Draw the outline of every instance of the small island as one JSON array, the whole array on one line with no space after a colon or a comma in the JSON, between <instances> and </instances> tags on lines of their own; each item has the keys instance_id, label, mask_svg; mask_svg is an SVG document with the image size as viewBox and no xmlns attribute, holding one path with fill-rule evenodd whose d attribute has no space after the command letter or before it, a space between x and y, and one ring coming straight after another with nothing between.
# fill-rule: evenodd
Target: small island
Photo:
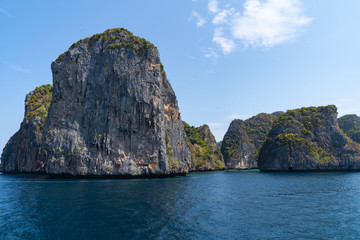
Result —
<instances>
[{"instance_id":1,"label":"small island","mask_svg":"<svg viewBox=\"0 0 360 240\"><path fill-rule=\"evenodd\" d=\"M313 107L291 110L279 116L275 121L260 151L258 162L260 171L347 171L360 170L360 145L349 138L340 130L337 119L337 108L333 105L322 107Z\"/></svg>"}]
</instances>

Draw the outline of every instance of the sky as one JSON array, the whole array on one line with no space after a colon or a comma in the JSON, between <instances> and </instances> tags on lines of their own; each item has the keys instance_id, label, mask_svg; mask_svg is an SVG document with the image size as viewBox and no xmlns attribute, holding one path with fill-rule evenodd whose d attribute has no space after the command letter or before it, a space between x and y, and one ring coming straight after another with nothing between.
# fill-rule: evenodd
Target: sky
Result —
<instances>
[{"instance_id":1,"label":"sky","mask_svg":"<svg viewBox=\"0 0 360 240\"><path fill-rule=\"evenodd\" d=\"M19 128L24 116L24 105L25 95L39 85L52 83L51 63L74 42L110 28L123 27L148 40L157 46L168 78L177 96L182 119L192 125L197 126L208 124L217 140L221 141L233 118L246 119L259 113L269 113L310 106L337 105L339 116L347 114L360 114L360 30L360 1L356 0L174 0L91 1L87 0L40 1L1 0L0 8L0 153L8 140Z\"/></svg>"}]
</instances>

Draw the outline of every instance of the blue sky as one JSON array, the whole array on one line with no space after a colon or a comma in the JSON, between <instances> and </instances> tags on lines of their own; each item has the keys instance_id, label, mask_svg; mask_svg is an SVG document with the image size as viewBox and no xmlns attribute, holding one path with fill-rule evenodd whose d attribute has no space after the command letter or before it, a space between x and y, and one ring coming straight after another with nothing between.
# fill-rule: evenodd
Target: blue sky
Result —
<instances>
[{"instance_id":1,"label":"blue sky","mask_svg":"<svg viewBox=\"0 0 360 240\"><path fill-rule=\"evenodd\" d=\"M110 28L123 27L155 44L158 48L169 79L176 93L180 108L182 119L195 126L209 124L218 141L222 138L233 118L245 119L261 112L271 112L309 106L336 104L340 115L351 113L360 114L360 46L360 13L360 1L356 0L339 1L335 0L176 0L89 1L85 0L69 1L23 1L3 0L0 4L0 109L2 114L0 120L0 150L4 147L9 138L18 130L23 117L25 95L39 85L52 83L50 64L74 42Z\"/></svg>"}]
</instances>

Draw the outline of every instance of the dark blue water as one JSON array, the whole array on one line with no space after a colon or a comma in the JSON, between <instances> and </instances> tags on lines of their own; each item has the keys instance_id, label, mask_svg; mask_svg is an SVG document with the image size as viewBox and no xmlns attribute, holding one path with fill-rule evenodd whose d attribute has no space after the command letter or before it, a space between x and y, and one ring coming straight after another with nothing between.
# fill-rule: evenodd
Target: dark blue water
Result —
<instances>
[{"instance_id":1,"label":"dark blue water","mask_svg":"<svg viewBox=\"0 0 360 240\"><path fill-rule=\"evenodd\" d=\"M360 239L360 173L290 173L228 172L213 172L211 173L192 173L185 177L161 179L99 180L65 180L45 179L21 175L0 175L0 239L275 239Z\"/></svg>"}]
</instances>

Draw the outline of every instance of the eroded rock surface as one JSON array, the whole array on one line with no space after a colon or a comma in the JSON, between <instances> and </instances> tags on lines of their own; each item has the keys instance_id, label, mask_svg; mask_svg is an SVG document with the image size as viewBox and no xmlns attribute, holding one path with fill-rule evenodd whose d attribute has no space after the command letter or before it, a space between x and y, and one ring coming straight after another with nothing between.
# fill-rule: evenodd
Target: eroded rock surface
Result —
<instances>
[{"instance_id":1,"label":"eroded rock surface","mask_svg":"<svg viewBox=\"0 0 360 240\"><path fill-rule=\"evenodd\" d=\"M360 145L351 141L347 136L340 131L337 121L337 108L333 105L323 107L314 107L291 110L279 116L275 121L266 141L261 149L259 159L259 168L263 171L307 171L342 170L360 170Z\"/></svg>"},{"instance_id":2,"label":"eroded rock surface","mask_svg":"<svg viewBox=\"0 0 360 240\"><path fill-rule=\"evenodd\" d=\"M216 140L211 131L208 125L204 125L199 127L194 127L184 122L184 126L191 152L191 171L205 171L220 170L225 168L223 157L217 144Z\"/></svg>"},{"instance_id":3,"label":"eroded rock surface","mask_svg":"<svg viewBox=\"0 0 360 240\"><path fill-rule=\"evenodd\" d=\"M2 171L10 173L27 173L44 171L44 161L40 157L43 129L44 131L44 126L48 113L52 97L52 85L45 85L35 89L26 96L25 103L25 114L23 122L21 123L20 130L13 136L11 138L6 145L2 153L1 158Z\"/></svg>"},{"instance_id":4,"label":"eroded rock surface","mask_svg":"<svg viewBox=\"0 0 360 240\"><path fill-rule=\"evenodd\" d=\"M40 168L36 165L30 169L57 175L61 174L86 176L91 175L102 176L110 175L133 176L162 176L180 174L185 174L189 171L190 159L190 152L188 148L175 94L167 78L160 60L159 53L155 46L144 39L135 36L130 32L124 29L109 29L103 33L81 40L74 44L51 65L53 76L53 93L51 106L41 136L36 132L24 138L29 139L35 137L41 145L38 149L36 157L27 153L29 146L9 142L8 147L25 154L31 166L39 159ZM11 162L6 155L2 161ZM24 132L23 125L19 132Z\"/></svg>"},{"instance_id":5,"label":"eroded rock surface","mask_svg":"<svg viewBox=\"0 0 360 240\"><path fill-rule=\"evenodd\" d=\"M360 117L354 114L347 114L349 115L345 115L339 118L338 119L339 126L342 131L349 137L353 140L358 143L360 143Z\"/></svg>"},{"instance_id":6,"label":"eroded rock surface","mask_svg":"<svg viewBox=\"0 0 360 240\"><path fill-rule=\"evenodd\" d=\"M259 151L263 143L266 139L266 137L271 128L272 124L276 117L271 114L261 113L253 117L244 121L237 119L233 120L230 125L228 130L225 135L222 144L221 151L224 157L226 168L231 169L246 169L257 168L258 151Z\"/></svg>"}]
</instances>

